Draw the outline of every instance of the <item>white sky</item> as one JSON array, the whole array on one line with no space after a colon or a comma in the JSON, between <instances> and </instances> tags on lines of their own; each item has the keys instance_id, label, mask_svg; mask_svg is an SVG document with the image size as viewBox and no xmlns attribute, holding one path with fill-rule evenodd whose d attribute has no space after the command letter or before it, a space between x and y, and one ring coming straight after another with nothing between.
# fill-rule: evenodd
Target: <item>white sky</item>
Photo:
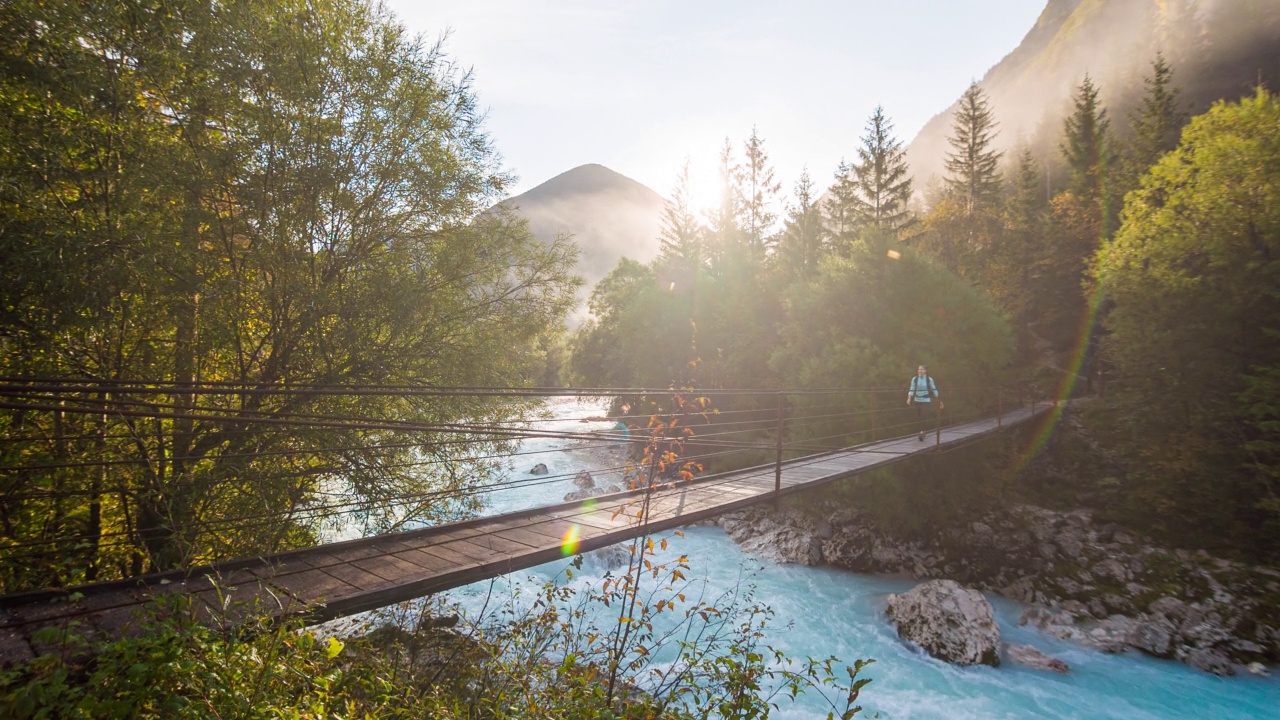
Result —
<instances>
[{"instance_id":1,"label":"white sky","mask_svg":"<svg viewBox=\"0 0 1280 720\"><path fill-rule=\"evenodd\" d=\"M518 173L515 195L579 164L597 162L668 195L685 156L690 157L696 191L712 183L715 158L726 136L738 147L756 126L787 194L806 163L819 188L826 186L842 156L852 158L865 122L876 104L883 104L904 143L1020 42L1037 18L1046 0L869 0L765 2L756 1L460 0L386 0L407 28L433 39L447 30L449 56L474 70L476 91L488 114L487 126L508 167Z\"/></svg>"}]
</instances>

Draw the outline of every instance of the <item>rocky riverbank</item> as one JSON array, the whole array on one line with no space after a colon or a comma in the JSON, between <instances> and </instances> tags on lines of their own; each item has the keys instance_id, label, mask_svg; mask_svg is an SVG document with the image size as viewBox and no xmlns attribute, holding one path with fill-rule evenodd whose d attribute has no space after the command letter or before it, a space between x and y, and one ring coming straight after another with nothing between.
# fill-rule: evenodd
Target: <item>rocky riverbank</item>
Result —
<instances>
[{"instance_id":1,"label":"rocky riverbank","mask_svg":"<svg viewBox=\"0 0 1280 720\"><path fill-rule=\"evenodd\" d=\"M781 510L752 509L723 516L716 522L746 551L779 562L831 566L861 573L901 574L921 579L947 579L1003 595L1028 605L1022 620L1057 636L1112 653L1133 649L1154 656L1180 660L1205 671L1226 676L1244 668L1260 673L1280 660L1280 570L1245 565L1199 553L1163 548L1116 525L1095 524L1087 511L1057 512L1024 504L987 515L965 526L936 528L927 540L905 540L879 530L864 513L831 507L784 506Z\"/></svg>"}]
</instances>

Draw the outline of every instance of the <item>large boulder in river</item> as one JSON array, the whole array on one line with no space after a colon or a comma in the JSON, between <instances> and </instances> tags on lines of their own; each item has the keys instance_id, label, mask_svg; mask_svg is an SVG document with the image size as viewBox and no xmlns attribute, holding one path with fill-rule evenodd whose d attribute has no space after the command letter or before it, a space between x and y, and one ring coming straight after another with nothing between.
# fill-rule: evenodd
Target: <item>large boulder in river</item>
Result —
<instances>
[{"instance_id":1,"label":"large boulder in river","mask_svg":"<svg viewBox=\"0 0 1280 720\"><path fill-rule=\"evenodd\" d=\"M530 474L539 475L546 474L549 472L547 466L543 463L538 463L530 470Z\"/></svg>"},{"instance_id":2,"label":"large boulder in river","mask_svg":"<svg viewBox=\"0 0 1280 720\"><path fill-rule=\"evenodd\" d=\"M591 489L595 487L594 479L590 472L586 470L581 470L576 475L573 481L576 486L583 489Z\"/></svg>"},{"instance_id":3,"label":"large boulder in river","mask_svg":"<svg viewBox=\"0 0 1280 720\"><path fill-rule=\"evenodd\" d=\"M953 580L934 580L922 584L903 594L888 596L887 612L902 638L919 645L932 656L959 665L985 664L999 666L1000 633L995 623L991 605L979 591L963 587Z\"/></svg>"}]
</instances>

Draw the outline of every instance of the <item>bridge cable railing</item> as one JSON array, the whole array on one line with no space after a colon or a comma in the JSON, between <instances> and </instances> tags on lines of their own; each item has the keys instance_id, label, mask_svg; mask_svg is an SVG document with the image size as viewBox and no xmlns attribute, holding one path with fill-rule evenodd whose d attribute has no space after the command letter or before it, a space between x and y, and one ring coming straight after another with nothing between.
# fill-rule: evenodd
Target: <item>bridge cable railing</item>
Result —
<instances>
[{"instance_id":1,"label":"bridge cable railing","mask_svg":"<svg viewBox=\"0 0 1280 720\"><path fill-rule=\"evenodd\" d=\"M626 446L631 453L650 439L645 412L619 410L618 398L664 399L671 388L521 389L517 388L299 385L265 387L230 383L171 383L13 377L0 382L0 592L71 584L220 559L222 553L272 552L318 541L320 524L361 517L369 527L405 527L405 510L421 511L420 523L442 522L480 512L493 493L551 487L571 481L576 472L527 477L513 471L513 458ZM887 399L906 396L901 388L694 390L687 394L710 398L714 411L700 416L692 437L683 442L680 462L705 465L707 473L837 449L906 432L914 422ZM607 412L546 416L546 403L561 400L614 398ZM616 426L573 432L550 429L576 421ZM166 542L186 548L162 563L153 556ZM596 473L625 475L632 463L597 468ZM446 407L434 415L419 412L438 403ZM527 446L531 440L554 443L546 448Z\"/></svg>"}]
</instances>

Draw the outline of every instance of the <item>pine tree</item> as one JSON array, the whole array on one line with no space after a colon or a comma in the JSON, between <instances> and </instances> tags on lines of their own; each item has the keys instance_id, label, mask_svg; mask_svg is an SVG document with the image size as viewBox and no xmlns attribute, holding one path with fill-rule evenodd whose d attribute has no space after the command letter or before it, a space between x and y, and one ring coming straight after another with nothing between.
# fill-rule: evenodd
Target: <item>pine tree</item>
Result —
<instances>
[{"instance_id":1,"label":"pine tree","mask_svg":"<svg viewBox=\"0 0 1280 720\"><path fill-rule=\"evenodd\" d=\"M777 248L778 265L785 274L792 277L811 277L816 273L818 261L827 249L825 243L827 232L824 226L822 214L814 196L814 186L806 167L795 186L793 202L789 204L786 225Z\"/></svg>"},{"instance_id":2,"label":"pine tree","mask_svg":"<svg viewBox=\"0 0 1280 720\"><path fill-rule=\"evenodd\" d=\"M947 154L945 164L949 174L946 181L949 190L961 198L967 214L971 216L995 208L1000 198L1001 184L998 166L1002 153L992 148L997 124L985 94L974 81L964 93L954 116L951 136L947 139L953 150Z\"/></svg>"},{"instance_id":3,"label":"pine tree","mask_svg":"<svg viewBox=\"0 0 1280 720\"><path fill-rule=\"evenodd\" d=\"M660 242L660 257L665 264L685 270L690 270L699 266L704 261L703 230L691 207L691 193L689 171L689 161L686 159L678 176L676 186L671 196L665 204L659 238Z\"/></svg>"},{"instance_id":4,"label":"pine tree","mask_svg":"<svg viewBox=\"0 0 1280 720\"><path fill-rule=\"evenodd\" d=\"M739 184L740 169L736 161L730 140L726 137L720 153L718 173L720 182L719 203L709 214L707 234L707 254L712 269L717 271L723 267L727 256L738 248L742 232L742 209L740 201L741 194L738 188Z\"/></svg>"},{"instance_id":5,"label":"pine tree","mask_svg":"<svg viewBox=\"0 0 1280 720\"><path fill-rule=\"evenodd\" d=\"M1006 203L1005 216L1008 258L1017 272L1009 274L1010 290L1007 298L1002 304L1015 320L1020 352L1024 358L1031 352L1030 328L1045 300L1041 292L1043 285L1040 281L1043 270L1043 241L1047 212L1043 177L1030 148L1024 146L1018 154L1016 167L1011 182L1011 191Z\"/></svg>"},{"instance_id":6,"label":"pine tree","mask_svg":"<svg viewBox=\"0 0 1280 720\"><path fill-rule=\"evenodd\" d=\"M773 206L781 187L775 176L764 147L764 141L753 126L751 137L744 143L744 162L739 168L738 182L739 204L741 208L743 237L751 258L757 263L762 263L771 242L771 235L778 218Z\"/></svg>"},{"instance_id":7,"label":"pine tree","mask_svg":"<svg viewBox=\"0 0 1280 720\"><path fill-rule=\"evenodd\" d=\"M1045 197L1043 175L1030 147L1024 146L1018 154L1016 169L1011 180L1011 191L1006 205L1007 225L1016 233L1037 234L1042 230L1047 205Z\"/></svg>"},{"instance_id":8,"label":"pine tree","mask_svg":"<svg viewBox=\"0 0 1280 720\"><path fill-rule=\"evenodd\" d=\"M840 253L846 255L856 235L857 226L857 191L853 165L842 159L835 173L835 181L829 191L829 196L822 206L822 211L826 226L831 234L831 245Z\"/></svg>"},{"instance_id":9,"label":"pine tree","mask_svg":"<svg viewBox=\"0 0 1280 720\"><path fill-rule=\"evenodd\" d=\"M1144 174L1161 156L1177 146L1180 131L1187 119L1187 114L1180 109L1179 97L1182 90L1173 83L1173 70L1159 51L1151 64L1152 74L1144 79L1145 93L1138 107L1129 117L1134 136L1130 161L1134 177Z\"/></svg>"},{"instance_id":10,"label":"pine tree","mask_svg":"<svg viewBox=\"0 0 1280 720\"><path fill-rule=\"evenodd\" d=\"M1075 96L1073 112L1064 121L1065 140L1059 147L1068 165L1069 182L1068 189L1082 200L1093 203L1103 203L1106 175L1110 158L1109 120L1106 116L1106 111L1099 102L1098 90L1087 73Z\"/></svg>"},{"instance_id":11,"label":"pine tree","mask_svg":"<svg viewBox=\"0 0 1280 720\"><path fill-rule=\"evenodd\" d=\"M885 115L882 107L877 106L866 126L866 134L861 140L863 146L858 149L859 163L854 167L856 196L855 203L856 213L859 225L880 228L895 229L906 225L910 218L908 204L911 197L911 180L905 160L905 151L900 140L893 137L893 124Z\"/></svg>"}]
</instances>

